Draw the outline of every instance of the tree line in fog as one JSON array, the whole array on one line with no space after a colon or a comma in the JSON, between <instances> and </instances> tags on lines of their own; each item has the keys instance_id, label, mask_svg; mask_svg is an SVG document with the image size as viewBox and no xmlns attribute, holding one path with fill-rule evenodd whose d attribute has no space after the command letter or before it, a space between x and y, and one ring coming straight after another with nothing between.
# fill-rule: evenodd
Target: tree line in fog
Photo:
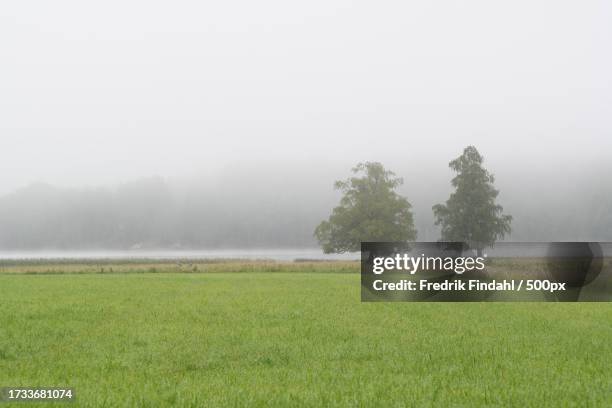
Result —
<instances>
[{"instance_id":1,"label":"tree line in fog","mask_svg":"<svg viewBox=\"0 0 612 408\"><path fill-rule=\"evenodd\" d=\"M161 248L194 249L202 248L317 247L313 232L322 219L326 219L340 197L333 189L333 180L345 175L307 169L301 172L270 168L266 170L243 169L214 181L181 183L156 177L138 180L118 186L101 188L63 188L37 183L0 197L0 249L102 249ZM580 177L579 182L561 173L558 180L539 180L541 188L532 182L529 189L523 184L530 181L516 177L511 184L498 183L503 195L504 208L513 215L512 232L505 240L524 241L554 241L575 240L612 241L612 187L605 182L605 174L594 170L592 174ZM415 177L401 169L393 169L406 180L400 192L411 201L419 241L434 241L440 238L440 230L435 225L431 207L432 203L443 202L450 192L449 175L440 178L444 183L427 178Z\"/></svg>"}]
</instances>

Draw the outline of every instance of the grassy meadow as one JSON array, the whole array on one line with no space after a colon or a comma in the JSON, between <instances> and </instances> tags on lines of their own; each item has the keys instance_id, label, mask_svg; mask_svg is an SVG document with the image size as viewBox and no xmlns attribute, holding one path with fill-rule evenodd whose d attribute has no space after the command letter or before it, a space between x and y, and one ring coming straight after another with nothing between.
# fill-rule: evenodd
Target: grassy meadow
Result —
<instances>
[{"instance_id":1,"label":"grassy meadow","mask_svg":"<svg viewBox=\"0 0 612 408\"><path fill-rule=\"evenodd\" d=\"M50 263L6 264L0 265L0 386L73 387L79 407L255 406L268 407L380 406L535 407L612 407L612 307L606 303L361 303L358 263L197 262L181 264L175 262L83 263L59 261ZM34 402L32 406L65 405Z\"/></svg>"}]
</instances>

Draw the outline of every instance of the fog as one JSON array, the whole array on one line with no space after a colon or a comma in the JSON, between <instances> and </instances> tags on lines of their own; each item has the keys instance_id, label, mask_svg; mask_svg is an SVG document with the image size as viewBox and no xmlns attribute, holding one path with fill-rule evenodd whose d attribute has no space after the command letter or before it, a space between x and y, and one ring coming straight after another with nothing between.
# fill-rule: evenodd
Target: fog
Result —
<instances>
[{"instance_id":1,"label":"fog","mask_svg":"<svg viewBox=\"0 0 612 408\"><path fill-rule=\"evenodd\" d=\"M447 164L468 145L475 145L485 157L485 165L496 177L500 204L514 217L511 241L612 240L612 186L610 182L612 147L612 4L598 1L570 2L399 2L313 1L302 4L275 1L159 2L126 0L93 4L73 1L43 2L3 2L0 14L0 249L185 248L308 248L316 245L311 232L339 200L332 181L350 176L350 168L360 161L379 161L405 179L401 192L413 205L420 240L439 239L430 207L449 198L451 173Z\"/></svg>"}]
</instances>

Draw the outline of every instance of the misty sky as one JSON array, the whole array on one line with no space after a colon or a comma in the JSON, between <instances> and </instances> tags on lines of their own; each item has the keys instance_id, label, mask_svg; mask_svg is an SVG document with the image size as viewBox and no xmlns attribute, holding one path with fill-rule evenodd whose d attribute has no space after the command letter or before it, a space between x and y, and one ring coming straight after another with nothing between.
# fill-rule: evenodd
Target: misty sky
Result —
<instances>
[{"instance_id":1,"label":"misty sky","mask_svg":"<svg viewBox=\"0 0 612 408\"><path fill-rule=\"evenodd\" d=\"M468 144L477 145L498 177L516 177L531 169L544 172L560 169L582 168L610 159L612 146L612 3L605 1L524 1L502 2L480 1L282 1L164 2L127 0L98 2L66 1L6 1L0 7L0 194L36 181L72 186L110 184L151 175L179 178L224 171L245 162L255 166L348 166L362 160L379 160L393 167L420 169L442 168Z\"/></svg>"}]
</instances>

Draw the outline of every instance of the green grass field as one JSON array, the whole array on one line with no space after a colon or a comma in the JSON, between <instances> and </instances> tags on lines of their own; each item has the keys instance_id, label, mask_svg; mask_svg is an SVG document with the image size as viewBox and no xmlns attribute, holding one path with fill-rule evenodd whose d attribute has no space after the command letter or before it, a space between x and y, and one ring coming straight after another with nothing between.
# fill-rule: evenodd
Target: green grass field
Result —
<instances>
[{"instance_id":1,"label":"green grass field","mask_svg":"<svg viewBox=\"0 0 612 408\"><path fill-rule=\"evenodd\" d=\"M69 274L58 275L17 273L0 275L0 386L66 386L75 388L78 407L255 406L368 406L420 406L612 407L612 308L610 304L550 303L361 303L358 273L323 273L329 265L296 265L266 273L266 266L248 269L245 265L209 273ZM329 266L329 271L344 272L350 266Z\"/></svg>"}]
</instances>

